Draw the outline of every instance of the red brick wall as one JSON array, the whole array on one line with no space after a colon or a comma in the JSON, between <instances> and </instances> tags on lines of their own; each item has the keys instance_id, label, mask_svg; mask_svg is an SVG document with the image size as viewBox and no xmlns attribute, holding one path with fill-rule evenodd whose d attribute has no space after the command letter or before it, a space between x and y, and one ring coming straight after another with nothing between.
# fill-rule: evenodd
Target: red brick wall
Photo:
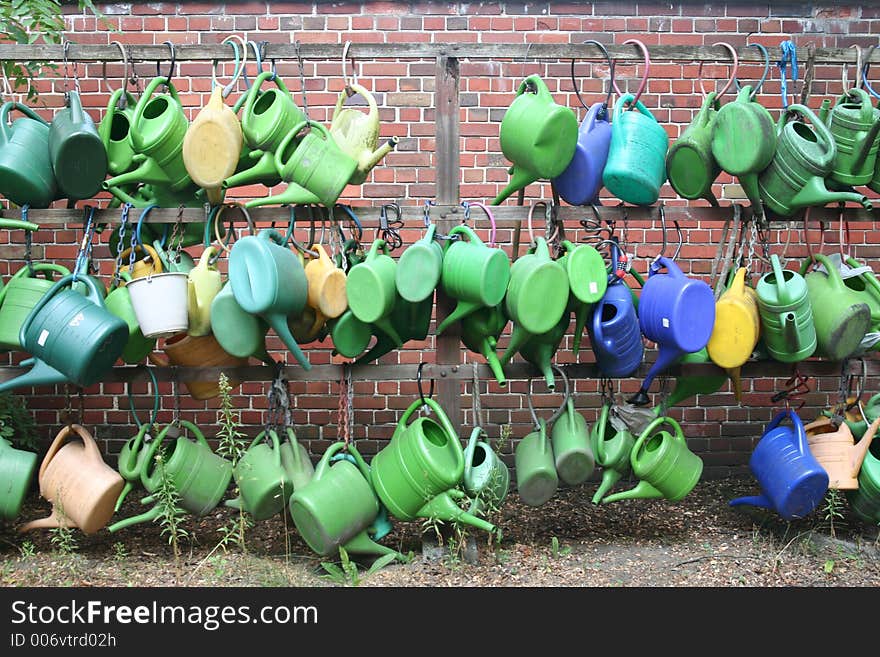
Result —
<instances>
[{"instance_id":1,"label":"red brick wall","mask_svg":"<svg viewBox=\"0 0 880 657\"><path fill-rule=\"evenodd\" d=\"M723 40L738 46L753 42L773 47L789 37L799 46L872 46L880 33L880 9L824 3L644 3L640 2L556 3L442 3L436 2L292 3L288 2L166 3L103 4L111 32L93 18L66 7L70 40L79 43L216 43L234 32L252 40L342 43L349 39L356 59L358 42L579 43L589 38L616 44L635 36L650 44L703 45ZM394 201L420 205L435 194L434 60L356 60L359 81L374 92L381 108L382 135L400 135L401 142L360 188L350 188L342 200L356 206ZM461 198L489 200L507 183L506 163L498 143L499 124L523 76L540 73L558 102L579 109L569 77L569 61L462 60L461 65ZM775 411L769 399L780 379L746 378L742 405L736 403L728 388L674 410L672 415L683 420L691 446L705 457L708 475L742 469L762 428ZM701 103L696 64L682 61L654 61L642 101L675 139ZM356 438L368 440L364 451L373 453L390 434L398 414L416 395L414 381L357 382L355 388ZM293 381L290 386L295 400L294 419L299 437L310 440L315 454L337 435L337 384ZM87 388L84 419L112 454L133 431L123 384L106 383ZM491 381L481 400L490 436L498 436L500 425L511 423L515 439L531 430L524 381L514 381L504 392ZM310 117L327 122L342 85L340 61L306 61L304 72ZM684 224L685 242L680 259L684 271L707 277L721 234L721 221ZM203 105L211 88L209 62L180 62L174 82L191 116ZM71 265L80 236L74 225L38 231L35 255ZM101 63L89 63L78 67L84 102L97 121L109 98ZM28 397L47 438L57 430L64 401L63 389L39 389ZM245 382L235 399L251 435L264 420L267 383ZM576 69L587 103L601 101L609 72L604 62L580 61ZM642 271L657 249L660 226L632 221L627 231ZM840 66L819 65L816 69L809 106L817 108L823 97L835 98L841 91ZM855 224L851 236L855 257L880 265L880 246L874 224ZM41 111L48 119L62 103L63 82L50 72L38 81ZM193 401L182 391L181 411L213 433L217 403ZM434 361L432 339L384 357L382 363ZM598 403L596 380L576 383L576 404L592 423ZM819 380L819 391L808 396L805 419L836 397L837 379ZM781 106L779 70L773 65L759 100L774 112ZM301 104L301 90L297 61L278 61L278 71ZM642 66L618 65L620 88L635 88L642 73ZM807 252L797 223L787 253L792 268ZM737 199L739 189L724 175L718 180L717 195ZM312 363L331 363L327 345L308 345ZM728 77L727 65L705 66L706 81ZM788 232L775 225L770 233L771 247L779 252ZM742 80L757 80L762 67L745 63L738 74ZM162 384L163 404L160 422L170 419L170 384ZM549 197L549 188L536 184L528 189L527 202ZM113 271L104 242L96 248L104 275ZM118 87L122 64L107 64L106 71L111 87ZM142 84L156 73L154 64L135 65ZM470 428L469 385L463 385L464 428ZM573 362L569 336L557 355L557 362ZM559 396L536 394L537 406L551 408ZM139 408L150 404L143 383L135 386ZM669 205L683 203L667 185L662 196ZM621 381L623 393L636 391L639 380ZM0 274L16 270L21 262L0 263ZM21 236L2 231L0 241L21 242ZM408 244L420 233L416 225L404 233ZM264 195L262 187L244 190L246 196ZM593 361L588 347L579 355L582 362ZM510 241L510 231L501 231L498 239Z\"/></svg>"}]
</instances>

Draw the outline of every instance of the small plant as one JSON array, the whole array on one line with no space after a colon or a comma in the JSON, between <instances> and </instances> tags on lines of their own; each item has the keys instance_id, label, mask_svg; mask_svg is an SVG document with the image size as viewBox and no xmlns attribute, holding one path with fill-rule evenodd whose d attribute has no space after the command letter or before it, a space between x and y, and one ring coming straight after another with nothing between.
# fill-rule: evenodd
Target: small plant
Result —
<instances>
[{"instance_id":1,"label":"small plant","mask_svg":"<svg viewBox=\"0 0 880 657\"><path fill-rule=\"evenodd\" d=\"M38 447L38 438L35 422L26 404L24 397L7 393L0 393L0 437L9 440L14 446L35 451Z\"/></svg>"},{"instance_id":2,"label":"small plant","mask_svg":"<svg viewBox=\"0 0 880 657\"><path fill-rule=\"evenodd\" d=\"M226 525L220 527L219 531L221 535L218 545L226 552L230 546L236 546L246 553L245 538L246 531L254 526L253 518L246 512L241 509L238 514L230 518Z\"/></svg>"},{"instance_id":3,"label":"small plant","mask_svg":"<svg viewBox=\"0 0 880 657\"><path fill-rule=\"evenodd\" d=\"M175 563L179 573L181 554L181 541L189 536L188 532L181 526L181 517L186 514L179 506L180 496L176 486L167 471L165 463L165 455L164 448L160 448L155 457L160 479L159 487L155 494L159 512L158 520L161 527L161 535L167 535L169 543L172 547Z\"/></svg>"},{"instance_id":4,"label":"small plant","mask_svg":"<svg viewBox=\"0 0 880 657\"><path fill-rule=\"evenodd\" d=\"M824 564L823 569L826 574L830 574L833 572L835 565L835 560L831 559L827 559Z\"/></svg>"},{"instance_id":5,"label":"small plant","mask_svg":"<svg viewBox=\"0 0 880 657\"><path fill-rule=\"evenodd\" d=\"M73 531L66 523L67 518L64 512L63 506L57 505L57 514L59 522L58 526L50 529L50 541L59 553L65 555L72 555L77 551L78 547Z\"/></svg>"},{"instance_id":6,"label":"small plant","mask_svg":"<svg viewBox=\"0 0 880 657\"><path fill-rule=\"evenodd\" d=\"M26 540L19 546L19 550L21 558L28 558L34 556L36 549L34 544L30 540Z\"/></svg>"},{"instance_id":7,"label":"small plant","mask_svg":"<svg viewBox=\"0 0 880 657\"><path fill-rule=\"evenodd\" d=\"M117 562L124 562L129 556L126 548L123 542L117 541L112 545L113 553L113 560Z\"/></svg>"},{"instance_id":8,"label":"small plant","mask_svg":"<svg viewBox=\"0 0 880 657\"><path fill-rule=\"evenodd\" d=\"M231 395L232 387L225 373L221 373L218 382L221 403L217 413L217 422L220 426L217 436L219 440L217 454L230 460L234 467L245 451L246 447L245 440L247 436L238 429L241 425L241 412L234 407Z\"/></svg>"},{"instance_id":9,"label":"small plant","mask_svg":"<svg viewBox=\"0 0 880 657\"><path fill-rule=\"evenodd\" d=\"M328 574L321 576L341 585L358 586L370 576L397 559L395 554L384 555L375 560L368 570L362 573L355 562L351 561L344 547L339 546L340 566L332 562L321 562L321 566Z\"/></svg>"},{"instance_id":10,"label":"small plant","mask_svg":"<svg viewBox=\"0 0 880 657\"><path fill-rule=\"evenodd\" d=\"M836 539L836 523L842 525L845 516L843 512L845 499L838 489L829 489L826 494L825 499L825 504L822 509L823 519L828 525L829 532L831 537Z\"/></svg>"},{"instance_id":11,"label":"small plant","mask_svg":"<svg viewBox=\"0 0 880 657\"><path fill-rule=\"evenodd\" d=\"M509 441L512 433L512 428L510 424L505 424L500 427L500 435L496 442L495 447L496 453L501 454Z\"/></svg>"},{"instance_id":12,"label":"small plant","mask_svg":"<svg viewBox=\"0 0 880 657\"><path fill-rule=\"evenodd\" d=\"M557 537L553 536L551 540L551 553L554 559L566 556L572 552L571 546L565 546L560 549L560 543Z\"/></svg>"}]
</instances>

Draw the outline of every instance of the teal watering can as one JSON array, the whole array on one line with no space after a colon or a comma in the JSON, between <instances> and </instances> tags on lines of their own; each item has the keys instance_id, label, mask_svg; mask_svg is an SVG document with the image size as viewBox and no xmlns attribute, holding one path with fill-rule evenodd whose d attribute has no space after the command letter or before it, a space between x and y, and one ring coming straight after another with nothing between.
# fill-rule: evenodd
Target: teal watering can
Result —
<instances>
[{"instance_id":1,"label":"teal watering can","mask_svg":"<svg viewBox=\"0 0 880 657\"><path fill-rule=\"evenodd\" d=\"M48 143L50 127L48 123L25 105L9 101L0 106L0 194L18 206L28 205L32 208L47 208L57 197L57 183L55 179L49 153ZM17 110L25 115L9 125L8 117L12 110Z\"/></svg>"},{"instance_id":2,"label":"teal watering can","mask_svg":"<svg viewBox=\"0 0 880 657\"><path fill-rule=\"evenodd\" d=\"M773 359L782 362L798 362L804 360L813 354L817 346L816 330L813 321L813 312L806 282L800 274L791 270L783 269L777 255L773 254L770 259L772 270L762 275L756 286L756 291L763 338L766 349Z\"/></svg>"},{"instance_id":3,"label":"teal watering can","mask_svg":"<svg viewBox=\"0 0 880 657\"><path fill-rule=\"evenodd\" d=\"M498 455L486 441L480 440L480 436L485 437L484 431L479 427L474 427L464 452L464 460L465 464L463 482L465 491L474 499L469 509L469 513L482 513L489 510L499 508L503 503L509 491L510 473L508 468Z\"/></svg>"},{"instance_id":4,"label":"teal watering can","mask_svg":"<svg viewBox=\"0 0 880 657\"><path fill-rule=\"evenodd\" d=\"M92 118L83 108L78 91L67 91L66 96L66 107L57 112L50 127L48 142L50 158L60 195L72 200L89 199L101 190L101 185L108 172L108 156L104 145Z\"/></svg>"}]
</instances>

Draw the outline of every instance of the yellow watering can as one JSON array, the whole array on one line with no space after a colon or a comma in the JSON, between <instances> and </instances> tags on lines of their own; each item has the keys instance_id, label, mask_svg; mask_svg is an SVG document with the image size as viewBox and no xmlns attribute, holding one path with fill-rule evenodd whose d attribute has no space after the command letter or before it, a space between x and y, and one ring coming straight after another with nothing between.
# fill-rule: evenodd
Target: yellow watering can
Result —
<instances>
[{"instance_id":1,"label":"yellow watering can","mask_svg":"<svg viewBox=\"0 0 880 657\"><path fill-rule=\"evenodd\" d=\"M139 244L134 247L135 252L140 250L148 254L146 258L134 262L132 266L126 265L120 268L120 273L129 273L132 279L144 278L149 275L163 273L163 268L160 256L152 246L145 244ZM120 255L121 260L125 261L130 255L133 248L129 247L124 250Z\"/></svg>"},{"instance_id":2,"label":"yellow watering can","mask_svg":"<svg viewBox=\"0 0 880 657\"><path fill-rule=\"evenodd\" d=\"M379 134L380 130L378 109L374 96L366 89L357 83L351 83L340 92L331 121L330 134L342 151L357 161L357 167L348 184L358 185L363 184L370 170L398 144L399 138L394 136L379 147ZM356 109L343 107L346 99L358 94L366 100L368 107L368 114Z\"/></svg>"},{"instance_id":3,"label":"yellow watering can","mask_svg":"<svg viewBox=\"0 0 880 657\"><path fill-rule=\"evenodd\" d=\"M745 285L746 267L740 267L736 272L732 283L716 302L714 327L707 346L708 355L713 362L726 370L732 381L736 399L741 401L741 386L740 373L741 367L750 357L757 344L760 334L760 322L755 289Z\"/></svg>"},{"instance_id":4,"label":"yellow watering can","mask_svg":"<svg viewBox=\"0 0 880 657\"><path fill-rule=\"evenodd\" d=\"M336 318L343 314L348 308L348 299L346 291L347 278L345 272L341 269L337 268L321 244L313 244L311 248L318 255L306 263L304 269L308 282L308 293L307 304L316 311L316 315L322 315L328 319Z\"/></svg>"},{"instance_id":5,"label":"yellow watering can","mask_svg":"<svg viewBox=\"0 0 880 657\"><path fill-rule=\"evenodd\" d=\"M218 251L216 246L211 245L207 247L201 256L197 265L188 273L187 288L188 300L187 304L189 325L187 333L191 336L204 336L212 333L211 322L211 306L215 296L219 293L223 285L220 272L215 264Z\"/></svg>"}]
</instances>

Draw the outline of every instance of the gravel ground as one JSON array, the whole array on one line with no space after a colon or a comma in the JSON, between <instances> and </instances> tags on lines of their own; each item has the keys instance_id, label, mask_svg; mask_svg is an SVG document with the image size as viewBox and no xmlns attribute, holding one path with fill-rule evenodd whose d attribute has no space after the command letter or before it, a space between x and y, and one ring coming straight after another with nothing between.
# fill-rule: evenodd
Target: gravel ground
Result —
<instances>
[{"instance_id":1,"label":"gravel ground","mask_svg":"<svg viewBox=\"0 0 880 657\"><path fill-rule=\"evenodd\" d=\"M557 587L679 587L684 586L723 587L746 586L863 587L880 586L880 540L878 529L858 521L844 504L833 528L821 507L806 519L787 524L774 514L755 509L727 506L728 499L757 490L752 478L745 476L701 482L685 499L675 504L660 500L638 500L595 506L589 500L597 483L559 490L552 500L538 509L523 505L514 491L490 519L502 529L502 541L494 543L476 529L458 537L448 527L442 530L443 547L438 546L435 530L418 522L400 523L382 542L415 556L409 564L395 564L366 576L370 558L363 559L359 586L396 587L528 586ZM222 506L203 518L186 517L183 527L189 532L178 561L157 524L143 524L113 534L103 531L91 536L72 531L77 547L71 554L60 551L46 531L20 535L10 523L0 527L0 584L7 586L336 586L353 582L330 578L298 535L289 518L281 515L257 524L246 533L246 551L224 539L224 530L238 515ZM20 522L47 515L49 504L35 496L26 500ZM122 518L138 512L137 502L130 498L119 514Z\"/></svg>"}]
</instances>

